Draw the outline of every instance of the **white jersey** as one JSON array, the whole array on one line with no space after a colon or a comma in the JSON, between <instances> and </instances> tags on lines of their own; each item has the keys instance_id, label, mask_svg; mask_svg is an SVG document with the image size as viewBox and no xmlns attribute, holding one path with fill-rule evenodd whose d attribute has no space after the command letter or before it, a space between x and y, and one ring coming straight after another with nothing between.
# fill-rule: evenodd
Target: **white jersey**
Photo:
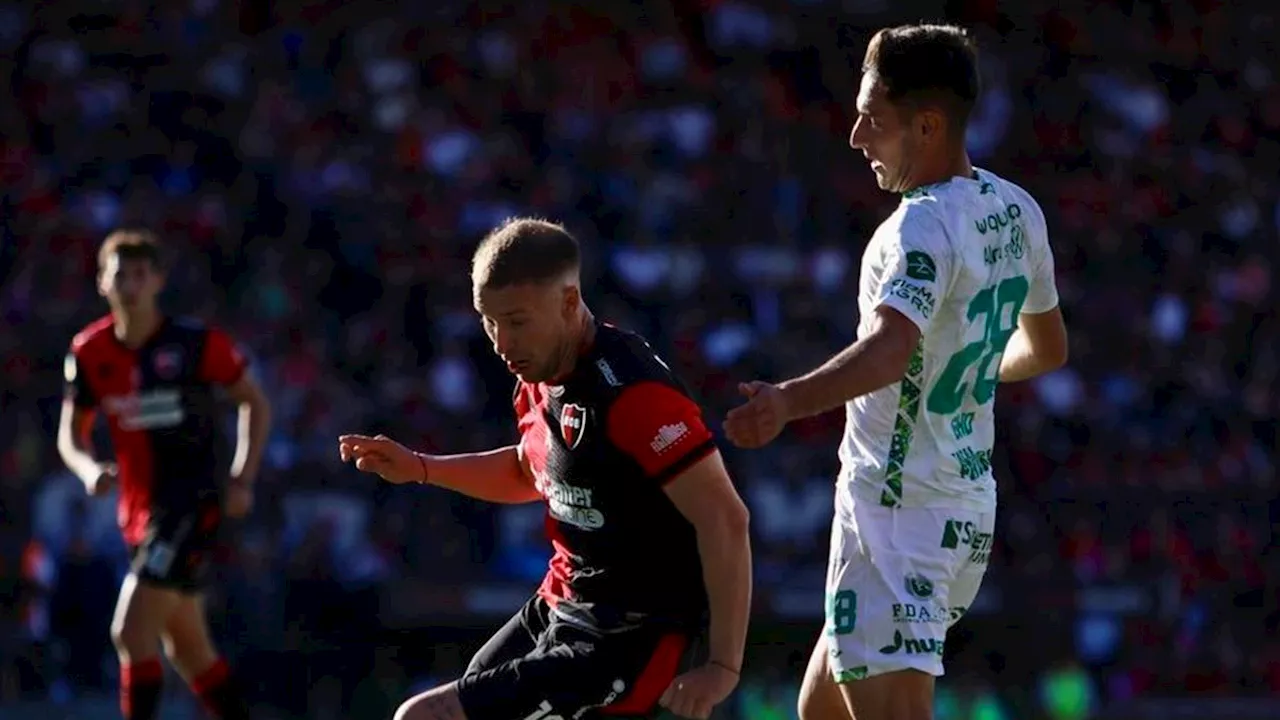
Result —
<instances>
[{"instance_id":1,"label":"white jersey","mask_svg":"<svg viewBox=\"0 0 1280 720\"><path fill-rule=\"evenodd\" d=\"M991 462L994 435L994 397L1002 355L1021 313L1046 313L1058 305L1053 262L1043 212L1026 190L987 171L976 170L977 178L957 178L906 193L895 212L878 227L864 254L860 275L858 335L864 337L876 308L887 304L918 325L922 339L902 381L846 403L846 427L839 453L842 466L837 499L838 513L847 518L854 502L869 502L888 507L942 507L983 511L995 508L996 498Z\"/></svg>"}]
</instances>

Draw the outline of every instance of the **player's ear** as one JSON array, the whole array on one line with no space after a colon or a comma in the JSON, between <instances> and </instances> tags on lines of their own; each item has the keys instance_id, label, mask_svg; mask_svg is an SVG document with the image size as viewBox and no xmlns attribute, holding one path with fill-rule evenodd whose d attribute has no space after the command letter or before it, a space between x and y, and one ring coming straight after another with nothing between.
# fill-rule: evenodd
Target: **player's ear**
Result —
<instances>
[{"instance_id":1,"label":"player's ear","mask_svg":"<svg viewBox=\"0 0 1280 720\"><path fill-rule=\"evenodd\" d=\"M937 142L946 136L947 128L946 119L942 112L934 108L925 108L916 113L914 121L915 129L920 139L927 143Z\"/></svg>"},{"instance_id":2,"label":"player's ear","mask_svg":"<svg viewBox=\"0 0 1280 720\"><path fill-rule=\"evenodd\" d=\"M562 314L565 319L571 319L577 316L582 302L581 293L580 289L576 284L570 283L563 286L562 297Z\"/></svg>"}]
</instances>

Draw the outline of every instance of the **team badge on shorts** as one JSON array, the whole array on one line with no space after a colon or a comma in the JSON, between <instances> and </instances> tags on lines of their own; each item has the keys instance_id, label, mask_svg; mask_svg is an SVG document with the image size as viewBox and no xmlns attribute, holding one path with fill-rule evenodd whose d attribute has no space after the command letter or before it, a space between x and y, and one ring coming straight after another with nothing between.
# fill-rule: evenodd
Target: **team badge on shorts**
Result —
<instances>
[{"instance_id":1,"label":"team badge on shorts","mask_svg":"<svg viewBox=\"0 0 1280 720\"><path fill-rule=\"evenodd\" d=\"M566 404L562 409L560 420L562 438L570 450L575 449L580 443L585 430L586 410L578 404Z\"/></svg>"}]
</instances>

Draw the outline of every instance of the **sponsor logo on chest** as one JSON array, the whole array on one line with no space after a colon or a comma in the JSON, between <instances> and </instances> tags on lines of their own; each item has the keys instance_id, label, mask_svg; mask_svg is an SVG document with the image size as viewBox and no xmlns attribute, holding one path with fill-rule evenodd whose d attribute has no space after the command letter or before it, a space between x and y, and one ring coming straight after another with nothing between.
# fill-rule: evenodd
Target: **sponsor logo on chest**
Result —
<instances>
[{"instance_id":1,"label":"sponsor logo on chest","mask_svg":"<svg viewBox=\"0 0 1280 720\"><path fill-rule=\"evenodd\" d=\"M173 388L164 388L131 393L105 396L102 400L102 407L123 431L141 431L172 428L181 425L185 418L181 391Z\"/></svg>"},{"instance_id":2,"label":"sponsor logo on chest","mask_svg":"<svg viewBox=\"0 0 1280 720\"><path fill-rule=\"evenodd\" d=\"M603 513L595 507L595 493L592 489L552 481L545 471L535 471L535 485L546 500L549 514L559 522L584 530L598 530L606 524Z\"/></svg>"}]
</instances>

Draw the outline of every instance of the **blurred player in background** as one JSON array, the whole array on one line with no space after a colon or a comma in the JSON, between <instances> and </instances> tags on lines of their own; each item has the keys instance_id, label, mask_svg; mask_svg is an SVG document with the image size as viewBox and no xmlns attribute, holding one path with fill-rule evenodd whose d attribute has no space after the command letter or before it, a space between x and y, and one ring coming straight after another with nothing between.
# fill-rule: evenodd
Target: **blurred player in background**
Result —
<instances>
[{"instance_id":1,"label":"blurred player in background","mask_svg":"<svg viewBox=\"0 0 1280 720\"><path fill-rule=\"evenodd\" d=\"M727 414L725 431L736 445L755 448L773 440L790 420L812 416L845 404L846 414L827 587L825 626L806 673L798 711L805 720L856 716L857 720L924 720L932 717L934 677L942 675L945 633L975 599L989 557L997 502L990 461L994 439L994 396L997 383L1024 380L1060 367L1067 357L1067 335L1060 311L1045 220L1037 203L1020 187L971 164L965 148L966 122L979 94L977 51L968 33L956 27L919 25L881 30L867 48L850 144L869 160L880 188L903 196L899 207L879 227L866 249L860 272L858 340L812 373L774 385L755 381L741 386L749 401Z\"/></svg>"},{"instance_id":2,"label":"blurred player in background","mask_svg":"<svg viewBox=\"0 0 1280 720\"><path fill-rule=\"evenodd\" d=\"M269 405L228 335L197 322L165 317L156 304L166 279L157 238L145 231L117 231L106 238L99 252L99 289L112 312L75 335L65 362L66 389L57 447L68 467L79 476L93 496L105 495L120 484L118 519L133 559L121 590L111 631L121 664L121 705L125 720L148 720L157 717L162 685L161 649L211 714L224 720L248 718L248 709L209 637L200 590L224 511L234 518L248 513L253 500L252 488L269 430ZM240 409L236 450L229 477L216 463L215 434L220 415L215 400L215 388L223 387ZM98 410L105 414L114 448L115 463L100 461L93 454L91 431Z\"/></svg>"},{"instance_id":3,"label":"blurred player in background","mask_svg":"<svg viewBox=\"0 0 1280 720\"><path fill-rule=\"evenodd\" d=\"M747 510L732 484L699 408L643 338L596 321L582 300L578 242L560 226L538 220L515 220L490 233L474 254L472 276L475 305L494 348L518 380L513 398L520 443L482 453L441 456L420 455L384 437L344 436L339 440L342 458L393 483L429 483L498 503L547 502L546 527L555 553L539 592L478 652L461 679L412 698L399 708L396 720L506 720L648 715L660 704L685 717L704 718L735 688L741 668L750 603L751 566ZM687 646L702 630L709 610L709 653L706 663L677 677Z\"/></svg>"}]
</instances>

